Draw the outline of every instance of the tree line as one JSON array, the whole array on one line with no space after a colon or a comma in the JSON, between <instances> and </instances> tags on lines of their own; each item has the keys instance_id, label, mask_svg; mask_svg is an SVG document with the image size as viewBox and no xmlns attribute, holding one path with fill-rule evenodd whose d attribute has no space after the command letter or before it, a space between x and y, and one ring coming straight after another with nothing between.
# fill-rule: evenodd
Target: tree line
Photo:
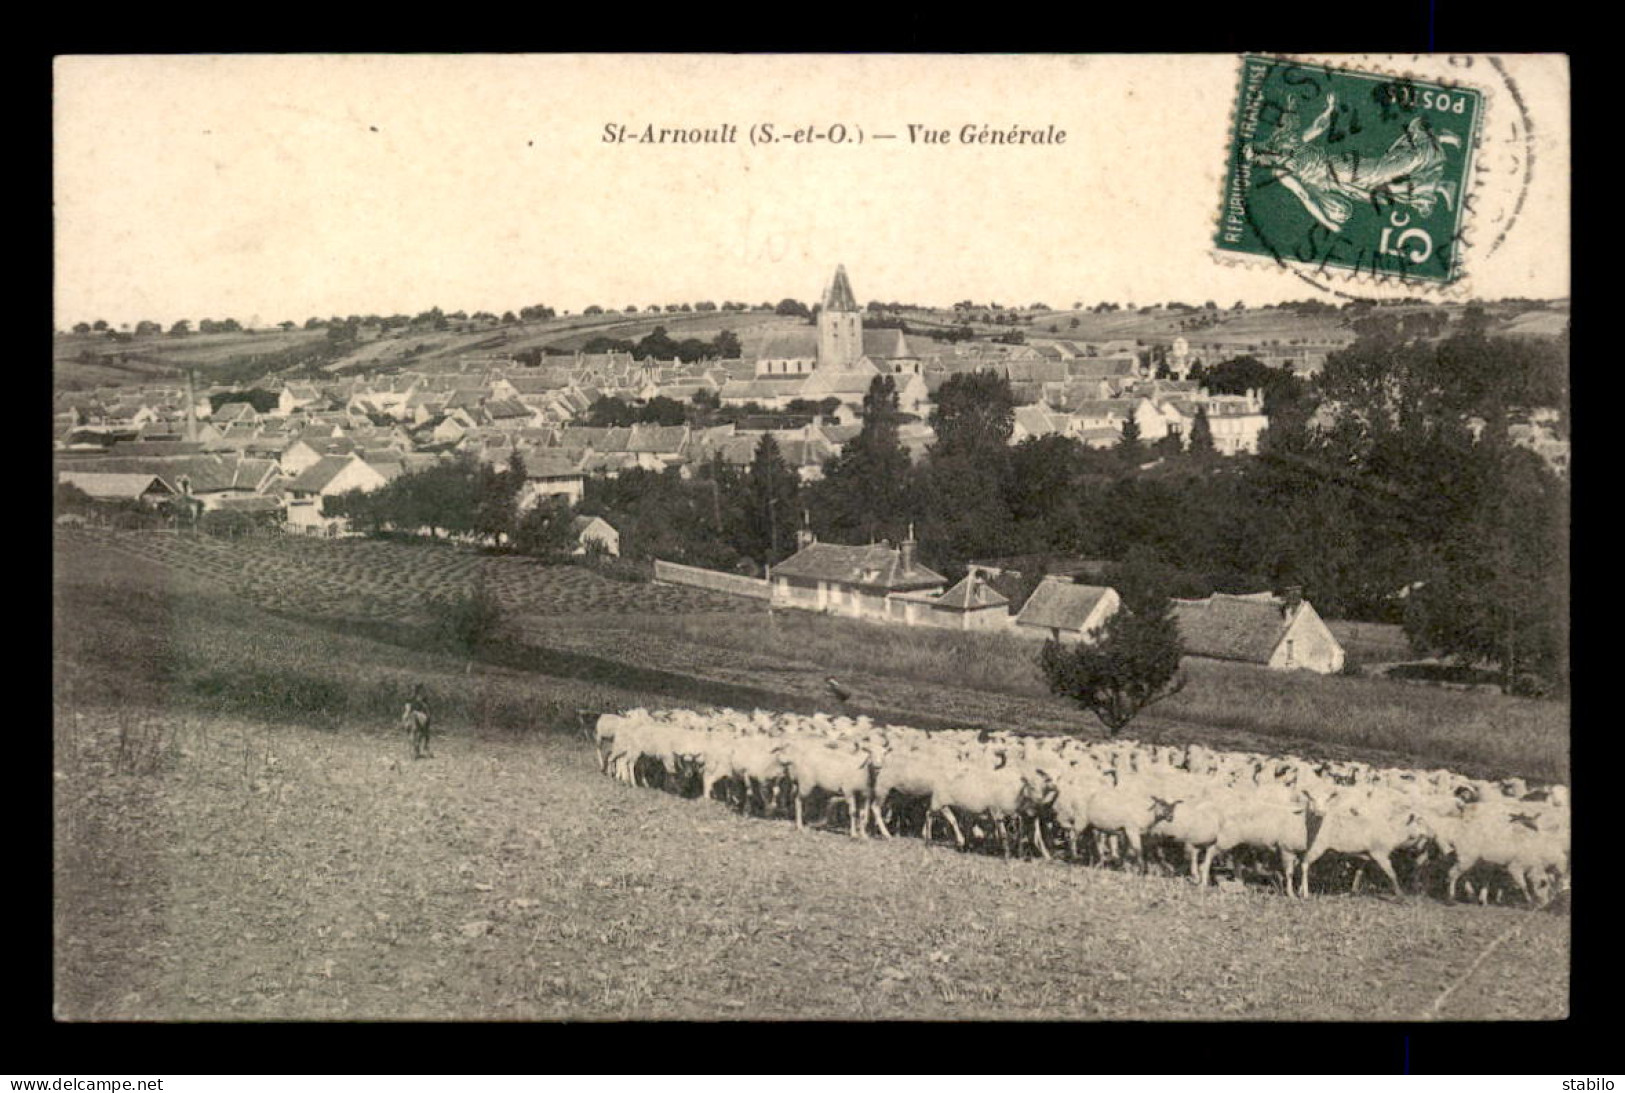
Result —
<instances>
[{"instance_id":1,"label":"tree line","mask_svg":"<svg viewBox=\"0 0 1625 1093\"><path fill-rule=\"evenodd\" d=\"M1007 381L988 373L953 376L939 391L931 420L937 439L917 460L900 441L895 383L877 376L865 401L862 431L824 469L822 481L804 484L767 436L748 471L708 464L690 480L638 471L588 485L586 502L620 528L628 551L719 568L759 570L792 554L803 512L821 539L849 544L898 539L914 524L922 562L955 580L970 559L1026 555L1087 557L1151 568L1172 594L1190 597L1296 586L1328 617L1402 623L1417 649L1497 665L1511 688L1562 685L1567 673L1569 485L1536 454L1508 441L1508 425L1531 406L1555 406L1566 419L1566 344L1487 336L1473 323L1443 341L1384 324L1331 358L1314 385L1251 360L1224 362L1206 376L1214 389L1261 389L1272 420L1257 456L1217 457L1202 414L1191 437L1146 444L1132 419L1114 449L1094 450L1061 435L1030 438L1011 446L1014 403Z\"/></svg>"}]
</instances>

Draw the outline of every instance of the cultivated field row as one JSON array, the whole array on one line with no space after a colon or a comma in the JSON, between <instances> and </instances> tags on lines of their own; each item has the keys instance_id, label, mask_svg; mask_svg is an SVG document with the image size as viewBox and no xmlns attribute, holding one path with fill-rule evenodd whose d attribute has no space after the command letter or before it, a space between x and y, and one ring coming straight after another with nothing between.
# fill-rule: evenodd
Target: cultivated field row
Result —
<instances>
[{"instance_id":1,"label":"cultivated field row","mask_svg":"<svg viewBox=\"0 0 1625 1093\"><path fill-rule=\"evenodd\" d=\"M75 530L58 533L104 543L210 581L263 608L319 617L360 618L399 621L422 618L429 605L450 603L482 589L493 595L504 610L534 615L680 614L747 610L751 607L734 598L693 588L612 581L581 567L545 565L525 557L485 555L466 550L374 540L329 541L288 536L244 539L230 542L182 534Z\"/></svg>"}]
</instances>

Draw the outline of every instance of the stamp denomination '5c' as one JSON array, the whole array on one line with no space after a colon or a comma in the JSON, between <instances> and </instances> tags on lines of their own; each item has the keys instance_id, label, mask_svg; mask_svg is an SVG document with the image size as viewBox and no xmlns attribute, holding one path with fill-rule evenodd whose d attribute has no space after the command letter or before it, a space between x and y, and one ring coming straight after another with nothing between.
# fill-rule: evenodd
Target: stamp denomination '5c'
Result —
<instances>
[{"instance_id":1,"label":"stamp denomination '5c'","mask_svg":"<svg viewBox=\"0 0 1625 1093\"><path fill-rule=\"evenodd\" d=\"M1220 252L1275 260L1320 272L1368 275L1380 281L1445 285L1461 277L1465 219L1470 201L1471 164L1484 105L1483 92L1472 88L1250 55L1244 58L1216 244Z\"/></svg>"}]
</instances>

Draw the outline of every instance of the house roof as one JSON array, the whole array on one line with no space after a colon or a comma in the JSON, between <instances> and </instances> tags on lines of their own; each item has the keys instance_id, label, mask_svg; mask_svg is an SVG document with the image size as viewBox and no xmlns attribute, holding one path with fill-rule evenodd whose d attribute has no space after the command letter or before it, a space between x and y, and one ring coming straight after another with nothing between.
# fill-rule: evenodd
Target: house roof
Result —
<instances>
[{"instance_id":1,"label":"house roof","mask_svg":"<svg viewBox=\"0 0 1625 1093\"><path fill-rule=\"evenodd\" d=\"M224 497L213 503L220 510L244 512L263 512L274 511L280 508L282 503L279 498L267 495L242 496Z\"/></svg>"},{"instance_id":2,"label":"house roof","mask_svg":"<svg viewBox=\"0 0 1625 1093\"><path fill-rule=\"evenodd\" d=\"M159 492L169 494L176 492L162 478L151 474L129 473L108 473L81 471L63 471L58 473L60 481L75 486L94 499L115 499L134 500L149 492Z\"/></svg>"},{"instance_id":3,"label":"house roof","mask_svg":"<svg viewBox=\"0 0 1625 1093\"><path fill-rule=\"evenodd\" d=\"M579 536L596 523L602 523L613 531L613 527L598 516L581 515L571 518L571 527L573 534Z\"/></svg>"},{"instance_id":4,"label":"house roof","mask_svg":"<svg viewBox=\"0 0 1625 1093\"><path fill-rule=\"evenodd\" d=\"M1267 663L1296 615L1279 599L1268 594L1241 596L1217 593L1203 600L1175 600L1173 613L1187 654L1257 663Z\"/></svg>"},{"instance_id":5,"label":"house roof","mask_svg":"<svg viewBox=\"0 0 1625 1093\"><path fill-rule=\"evenodd\" d=\"M568 373L553 369L547 369L539 374L509 375L506 380L519 395L537 395L560 389L569 385Z\"/></svg>"},{"instance_id":6,"label":"house roof","mask_svg":"<svg viewBox=\"0 0 1625 1093\"><path fill-rule=\"evenodd\" d=\"M1066 371L1069 376L1076 378L1103 378L1134 375L1138 368L1137 358L1126 357L1076 357L1066 362Z\"/></svg>"},{"instance_id":7,"label":"house roof","mask_svg":"<svg viewBox=\"0 0 1625 1093\"><path fill-rule=\"evenodd\" d=\"M1051 576L1041 581L1030 596L1015 620L1017 624L1046 629L1081 631L1091 615L1112 591L1109 587L1073 583L1065 579Z\"/></svg>"},{"instance_id":8,"label":"house roof","mask_svg":"<svg viewBox=\"0 0 1625 1093\"><path fill-rule=\"evenodd\" d=\"M967 611L1007 606L1009 602L1007 598L974 574L968 573L964 578L936 599L934 606L951 610Z\"/></svg>"},{"instance_id":9,"label":"house roof","mask_svg":"<svg viewBox=\"0 0 1625 1093\"><path fill-rule=\"evenodd\" d=\"M287 490L291 492L319 493L326 489L342 470L350 465L354 457L349 455L339 456L324 456L288 483Z\"/></svg>"},{"instance_id":10,"label":"house roof","mask_svg":"<svg viewBox=\"0 0 1625 1093\"><path fill-rule=\"evenodd\" d=\"M569 477L579 477L582 473L578 459L558 449L531 448L521 450L521 458L525 466L527 479L539 479Z\"/></svg>"},{"instance_id":11,"label":"house roof","mask_svg":"<svg viewBox=\"0 0 1625 1093\"><path fill-rule=\"evenodd\" d=\"M804 397L814 400L826 396L865 396L878 373L872 367L867 370L856 368L838 370L828 369L815 370L806 377L802 393Z\"/></svg>"},{"instance_id":12,"label":"house roof","mask_svg":"<svg viewBox=\"0 0 1625 1093\"><path fill-rule=\"evenodd\" d=\"M637 453L675 454L680 451L688 431L686 426L661 426L650 424L632 425L626 448L627 451Z\"/></svg>"},{"instance_id":13,"label":"house roof","mask_svg":"<svg viewBox=\"0 0 1625 1093\"><path fill-rule=\"evenodd\" d=\"M529 419L531 415L531 409L515 400L499 400L489 401L484 407L485 412L494 420L522 419Z\"/></svg>"},{"instance_id":14,"label":"house roof","mask_svg":"<svg viewBox=\"0 0 1625 1093\"><path fill-rule=\"evenodd\" d=\"M1056 382L1064 380L1068 374L1065 362L1058 360L1033 359L1029 360L1011 360L1003 364L1007 377L1012 383L1021 382L1033 383Z\"/></svg>"},{"instance_id":15,"label":"house roof","mask_svg":"<svg viewBox=\"0 0 1625 1093\"><path fill-rule=\"evenodd\" d=\"M786 397L793 398L803 394L809 379L815 372L798 376L782 377L766 377L749 380L730 380L719 390L719 397L725 400L732 399L754 400Z\"/></svg>"},{"instance_id":16,"label":"house roof","mask_svg":"<svg viewBox=\"0 0 1625 1093\"><path fill-rule=\"evenodd\" d=\"M1060 431L1061 427L1042 406L1036 405L1016 406L1013 414L1014 422L1030 435L1041 436Z\"/></svg>"},{"instance_id":17,"label":"house roof","mask_svg":"<svg viewBox=\"0 0 1625 1093\"><path fill-rule=\"evenodd\" d=\"M946 585L946 578L916 563L912 568L903 568L901 551L884 543L858 546L813 542L773 568L773 576L825 581L874 589L904 591Z\"/></svg>"},{"instance_id":18,"label":"house roof","mask_svg":"<svg viewBox=\"0 0 1625 1093\"><path fill-rule=\"evenodd\" d=\"M239 401L224 404L211 415L216 422L229 422L240 421L252 422L257 421L259 415L252 405L245 401Z\"/></svg>"}]
</instances>

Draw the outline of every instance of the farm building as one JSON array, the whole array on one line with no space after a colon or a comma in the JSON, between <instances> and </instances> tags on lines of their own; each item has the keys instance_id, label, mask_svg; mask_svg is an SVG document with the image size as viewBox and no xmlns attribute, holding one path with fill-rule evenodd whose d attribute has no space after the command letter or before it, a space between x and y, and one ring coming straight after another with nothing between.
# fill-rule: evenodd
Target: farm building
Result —
<instances>
[{"instance_id":1,"label":"farm building","mask_svg":"<svg viewBox=\"0 0 1625 1093\"><path fill-rule=\"evenodd\" d=\"M884 542L861 547L809 541L795 554L771 569L773 604L878 620L905 621L908 601L892 598L892 593L941 592L947 588L946 578L919 564L915 558L916 543L911 537L896 547Z\"/></svg>"},{"instance_id":2,"label":"farm building","mask_svg":"<svg viewBox=\"0 0 1625 1093\"><path fill-rule=\"evenodd\" d=\"M1312 606L1292 591L1282 598L1267 592L1249 595L1215 594L1203 600L1174 600L1174 614L1188 655L1247 662L1278 669L1305 669L1322 673L1337 673L1344 665L1344 651Z\"/></svg>"},{"instance_id":3,"label":"farm building","mask_svg":"<svg viewBox=\"0 0 1625 1093\"><path fill-rule=\"evenodd\" d=\"M891 595L894 613L900 607L902 613L900 620L909 626L930 626L962 630L1004 630L1010 623L1009 600L973 571L946 592L902 592Z\"/></svg>"},{"instance_id":4,"label":"farm building","mask_svg":"<svg viewBox=\"0 0 1625 1093\"><path fill-rule=\"evenodd\" d=\"M1091 631L1100 626L1120 608L1120 599L1116 591L1108 587L1075 583L1066 577L1050 575L1044 578L1034 590L1014 620L1014 632L1026 636L1076 641L1087 640Z\"/></svg>"},{"instance_id":5,"label":"farm building","mask_svg":"<svg viewBox=\"0 0 1625 1093\"><path fill-rule=\"evenodd\" d=\"M620 553L619 532L603 518L596 516L575 516L571 523L571 531L577 545L572 554L586 554L591 544L596 544L608 554L618 557Z\"/></svg>"},{"instance_id":6,"label":"farm building","mask_svg":"<svg viewBox=\"0 0 1625 1093\"><path fill-rule=\"evenodd\" d=\"M82 471L61 471L58 478L61 482L78 488L93 500L103 502L134 501L153 506L177 496L177 491L161 478L151 473L109 473Z\"/></svg>"}]
</instances>

